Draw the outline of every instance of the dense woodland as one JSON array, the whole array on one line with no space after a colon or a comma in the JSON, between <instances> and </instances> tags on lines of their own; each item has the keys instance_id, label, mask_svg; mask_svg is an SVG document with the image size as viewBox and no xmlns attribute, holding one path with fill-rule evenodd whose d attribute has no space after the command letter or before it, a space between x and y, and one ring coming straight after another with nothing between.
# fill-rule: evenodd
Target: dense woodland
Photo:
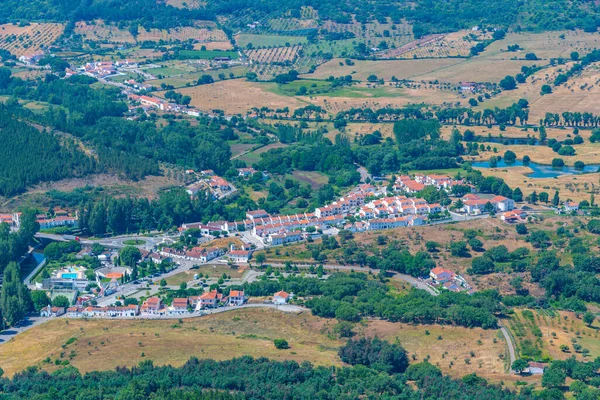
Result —
<instances>
[{"instance_id":1,"label":"dense woodland","mask_svg":"<svg viewBox=\"0 0 600 400\"><path fill-rule=\"evenodd\" d=\"M244 357L227 361L199 360L193 357L181 367L154 366L151 360L142 362L136 367L83 374L71 366L52 373L40 371L33 367L15 375L12 379L0 378L0 391L5 399L100 399L105 398L128 399L189 399L228 400L289 398L300 399L350 399L361 398L400 399L437 399L442 392L446 398L459 399L483 398L499 400L534 399L531 393L520 395L490 384L475 375L469 375L461 380L453 380L442 375L439 369L428 363L415 364L407 369L405 374L385 372L362 365L344 368L326 367L315 367L308 363L299 364L291 361L280 362L259 358ZM417 387L413 388L406 383L407 377L415 381ZM378 346L370 346L375 352Z\"/></svg>"},{"instance_id":2,"label":"dense woodland","mask_svg":"<svg viewBox=\"0 0 600 400\"><path fill-rule=\"evenodd\" d=\"M300 17L303 7L310 6L317 10L320 20L332 20L339 23L384 21L388 18L397 23L404 19L414 24L413 33L417 38L432 32L447 32L471 27L483 23L496 26L527 30L539 30L582 29L593 32L597 29L599 8L594 2L558 0L544 1L493 0L486 2L486 8L477 0L453 0L441 2L425 0L388 2L380 0L310 1L295 0L284 2L269 0L241 0L233 2L224 0L205 3L204 7L197 9L175 8L162 1L148 0L77 0L73 1L57 0L38 0L23 2L7 0L0 11L0 22L28 20L71 21L100 19L126 26L141 25L145 27L172 28L184 25L193 25L194 20L215 20L220 16L231 23L230 29L236 29L266 17L288 16Z\"/></svg>"}]
</instances>

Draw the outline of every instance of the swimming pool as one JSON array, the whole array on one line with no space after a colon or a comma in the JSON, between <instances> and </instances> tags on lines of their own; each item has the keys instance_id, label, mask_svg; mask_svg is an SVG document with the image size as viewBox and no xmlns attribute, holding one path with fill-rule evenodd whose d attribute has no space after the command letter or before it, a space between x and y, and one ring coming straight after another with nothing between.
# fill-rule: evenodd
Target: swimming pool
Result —
<instances>
[{"instance_id":1,"label":"swimming pool","mask_svg":"<svg viewBox=\"0 0 600 400\"><path fill-rule=\"evenodd\" d=\"M76 273L64 273L60 276L64 279L76 279L78 278L78 274Z\"/></svg>"}]
</instances>

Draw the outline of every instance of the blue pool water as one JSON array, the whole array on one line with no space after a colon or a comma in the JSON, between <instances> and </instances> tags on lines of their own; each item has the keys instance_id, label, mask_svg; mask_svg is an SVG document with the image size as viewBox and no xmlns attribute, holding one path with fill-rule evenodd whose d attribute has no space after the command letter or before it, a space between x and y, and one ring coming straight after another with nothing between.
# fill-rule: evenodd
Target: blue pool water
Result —
<instances>
[{"instance_id":1,"label":"blue pool water","mask_svg":"<svg viewBox=\"0 0 600 400\"><path fill-rule=\"evenodd\" d=\"M60 276L64 279L77 279L78 275L77 273L64 273Z\"/></svg>"}]
</instances>

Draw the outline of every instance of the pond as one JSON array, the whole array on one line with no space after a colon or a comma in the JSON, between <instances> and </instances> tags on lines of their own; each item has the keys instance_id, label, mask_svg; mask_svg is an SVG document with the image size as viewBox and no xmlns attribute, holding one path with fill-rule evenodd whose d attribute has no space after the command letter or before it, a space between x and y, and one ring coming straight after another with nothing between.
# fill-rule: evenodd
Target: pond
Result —
<instances>
[{"instance_id":1,"label":"pond","mask_svg":"<svg viewBox=\"0 0 600 400\"><path fill-rule=\"evenodd\" d=\"M506 145L529 145L536 146L540 144L538 139L534 138L522 138L500 137L479 137L477 142L481 142L496 143Z\"/></svg>"},{"instance_id":2,"label":"pond","mask_svg":"<svg viewBox=\"0 0 600 400\"><path fill-rule=\"evenodd\" d=\"M600 167L600 165L587 165L582 169L577 169L571 166L557 167L530 162L527 166L533 171L526 175L531 178L553 178L565 175L569 175L587 173L597 172ZM518 160L508 163L501 159L497 164L496 168L506 168L524 166L522 160ZM490 161L480 161L471 163L472 167L483 168L490 168Z\"/></svg>"}]
</instances>

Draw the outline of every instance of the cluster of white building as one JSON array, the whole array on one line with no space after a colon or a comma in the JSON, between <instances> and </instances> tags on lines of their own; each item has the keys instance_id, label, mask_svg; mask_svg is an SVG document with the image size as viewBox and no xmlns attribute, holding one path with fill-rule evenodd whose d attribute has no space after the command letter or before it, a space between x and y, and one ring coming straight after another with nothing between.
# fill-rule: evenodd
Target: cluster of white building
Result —
<instances>
[{"instance_id":1,"label":"cluster of white building","mask_svg":"<svg viewBox=\"0 0 600 400\"><path fill-rule=\"evenodd\" d=\"M493 207L493 212L505 212L513 210L515 208L515 204L514 200L501 196L496 196L489 198L483 198L474 194L468 194L462 197L463 206L461 210L462 211L468 214L481 214L486 212L486 208L489 208L488 203Z\"/></svg>"},{"instance_id":2,"label":"cluster of white building","mask_svg":"<svg viewBox=\"0 0 600 400\"><path fill-rule=\"evenodd\" d=\"M389 229L399 227L423 225L429 214L440 213L444 211L440 204L428 204L424 199L401 196L386 197L373 200L368 200L386 194L386 189L368 184L361 184L348 194L330 204L315 209L314 213L301 213L289 215L271 215L264 210L247 211L245 220L232 222L219 221L206 224L198 223L183 224L179 231L195 228L200 229L202 234L209 234L216 231L231 233L238 231L248 231L264 243L270 245L280 245L300 241L312 234L334 227L338 227L357 232L371 230ZM347 217L353 217L356 221L349 223Z\"/></svg>"},{"instance_id":3,"label":"cluster of white building","mask_svg":"<svg viewBox=\"0 0 600 400\"><path fill-rule=\"evenodd\" d=\"M470 186L472 191L475 191L475 187L464 180L463 179L459 180L454 179L446 175L415 175L413 179L407 175L402 175L396 179L393 187L395 191L401 191L407 193L416 193L421 191L427 186L434 186L436 189L451 192L453 186L463 185L466 186Z\"/></svg>"}]
</instances>

